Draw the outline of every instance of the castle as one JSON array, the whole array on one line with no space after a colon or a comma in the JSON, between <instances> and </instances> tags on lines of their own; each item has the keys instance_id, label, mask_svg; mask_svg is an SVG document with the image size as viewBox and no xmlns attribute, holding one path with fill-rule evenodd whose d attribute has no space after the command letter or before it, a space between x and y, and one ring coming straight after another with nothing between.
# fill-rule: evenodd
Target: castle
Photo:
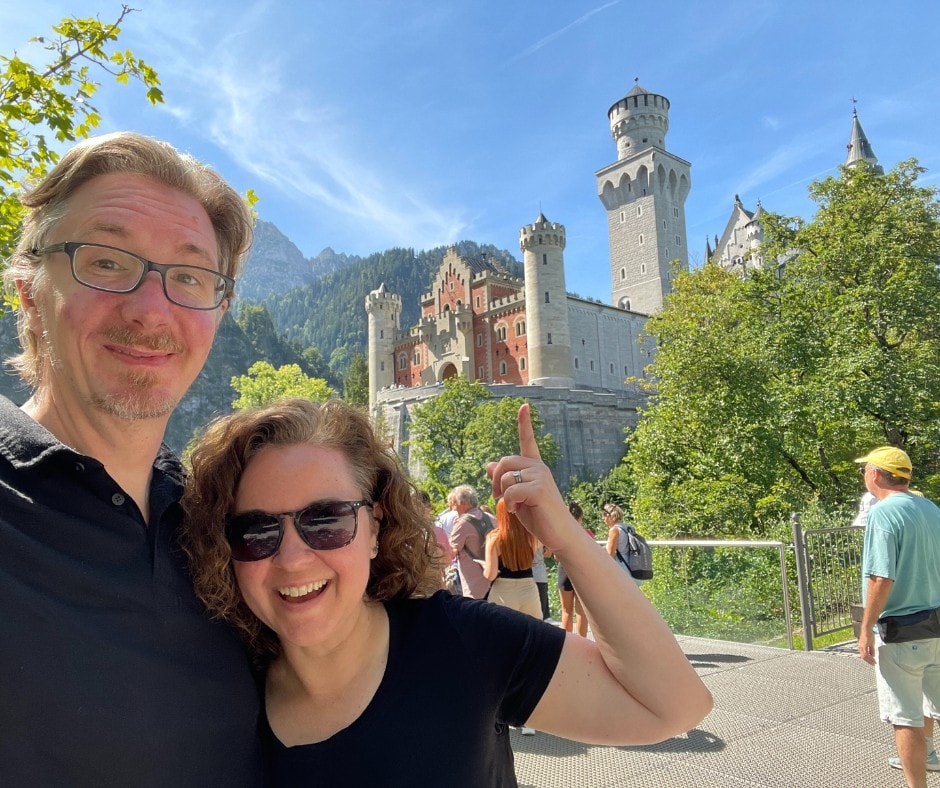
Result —
<instances>
[{"instance_id":1,"label":"castle","mask_svg":"<svg viewBox=\"0 0 940 788\"><path fill-rule=\"evenodd\" d=\"M684 205L691 187L690 164L665 149L669 122L669 100L637 85L607 111L618 159L596 173L598 195L607 213L610 249L611 305L568 295L565 285L565 227L539 214L534 223L521 227L519 242L524 264L524 278L512 277L498 262L462 258L453 248L447 251L428 291L421 296L419 324L401 329L401 297L382 286L368 294L364 304L368 317L369 403L374 417L382 416L396 449L411 466L407 442L412 407L438 394L441 383L456 374L485 383L493 395L523 397L536 405L548 430L562 449L554 474L563 487L572 479L605 474L624 456L624 427L634 427L645 396L635 379L642 378L655 348L641 334L647 318L661 308L675 272L689 269ZM737 196L731 218L714 251L706 241L707 260L714 260L729 270L760 266L761 210L747 212ZM848 161L876 161L855 115Z\"/></svg>"}]
</instances>

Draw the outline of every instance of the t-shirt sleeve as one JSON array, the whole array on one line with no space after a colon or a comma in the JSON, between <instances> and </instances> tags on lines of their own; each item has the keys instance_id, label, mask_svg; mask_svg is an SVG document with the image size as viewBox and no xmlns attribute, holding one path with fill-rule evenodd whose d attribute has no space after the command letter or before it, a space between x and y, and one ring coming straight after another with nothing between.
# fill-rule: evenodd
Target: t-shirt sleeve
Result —
<instances>
[{"instance_id":1,"label":"t-shirt sleeve","mask_svg":"<svg viewBox=\"0 0 940 788\"><path fill-rule=\"evenodd\" d=\"M555 672L565 638L564 630L530 616L486 601L450 597L444 600L448 617L460 636L467 653L472 655L485 679L487 690L493 693L499 721L516 726L524 724L536 707Z\"/></svg>"},{"instance_id":2,"label":"t-shirt sleeve","mask_svg":"<svg viewBox=\"0 0 940 788\"><path fill-rule=\"evenodd\" d=\"M884 507L876 507L869 511L865 537L865 543L863 577L874 576L896 580L897 545L895 532L890 526L890 519Z\"/></svg>"}]
</instances>

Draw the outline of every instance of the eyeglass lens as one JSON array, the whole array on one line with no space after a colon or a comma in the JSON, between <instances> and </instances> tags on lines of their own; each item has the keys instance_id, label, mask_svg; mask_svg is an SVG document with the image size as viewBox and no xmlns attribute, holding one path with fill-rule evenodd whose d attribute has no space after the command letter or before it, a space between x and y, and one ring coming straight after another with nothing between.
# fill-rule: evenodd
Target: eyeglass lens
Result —
<instances>
[{"instance_id":1,"label":"eyeglass lens","mask_svg":"<svg viewBox=\"0 0 940 788\"><path fill-rule=\"evenodd\" d=\"M232 516L227 520L225 532L232 551L232 559L239 561L251 561L260 560L273 556L277 551L281 542L286 519L291 518L297 531L305 543L313 550L331 550L343 547L351 543L357 534L358 508L371 505L367 500L353 502L341 501L317 502L297 512L277 515L263 512L248 512Z\"/></svg>"},{"instance_id":2,"label":"eyeglass lens","mask_svg":"<svg viewBox=\"0 0 940 788\"><path fill-rule=\"evenodd\" d=\"M73 272L78 281L94 288L112 292L129 292L135 289L148 269L147 263L134 255L111 247L92 245L78 245L72 253ZM171 301L183 306L201 308L210 308L218 305L225 290L225 282L218 273L199 266L151 264L162 274L166 295Z\"/></svg>"}]
</instances>

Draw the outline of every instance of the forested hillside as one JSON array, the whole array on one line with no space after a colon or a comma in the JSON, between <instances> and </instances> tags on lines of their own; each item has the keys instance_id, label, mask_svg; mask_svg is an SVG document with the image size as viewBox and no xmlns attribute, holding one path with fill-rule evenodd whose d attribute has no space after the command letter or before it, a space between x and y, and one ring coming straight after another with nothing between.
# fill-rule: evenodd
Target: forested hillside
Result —
<instances>
[{"instance_id":1,"label":"forested hillside","mask_svg":"<svg viewBox=\"0 0 940 788\"><path fill-rule=\"evenodd\" d=\"M317 348L325 359L330 359L334 373L356 352L366 352L367 320L364 305L367 294L384 283L387 290L402 296L401 325L403 329L419 322L419 296L427 291L448 247L442 246L417 253L412 249L393 249L374 254L321 277L308 285L270 296L263 301L272 317L276 329L297 346ZM467 240L456 244L459 254L469 258L479 258L486 254L489 259L503 264L512 275L522 276L522 265L506 251Z\"/></svg>"}]
</instances>

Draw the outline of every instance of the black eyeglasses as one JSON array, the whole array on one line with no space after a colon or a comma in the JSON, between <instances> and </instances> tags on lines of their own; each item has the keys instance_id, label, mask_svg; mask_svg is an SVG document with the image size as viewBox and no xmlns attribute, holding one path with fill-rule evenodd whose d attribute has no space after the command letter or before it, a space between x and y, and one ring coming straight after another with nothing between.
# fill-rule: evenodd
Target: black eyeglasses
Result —
<instances>
[{"instance_id":1,"label":"black eyeglasses","mask_svg":"<svg viewBox=\"0 0 940 788\"><path fill-rule=\"evenodd\" d=\"M261 560L273 556L278 550L283 537L286 519L290 518L303 541L313 550L333 550L346 546L352 542L357 532L358 510L363 507L372 507L373 502L364 499L356 501L317 501L298 511L276 514L259 511L250 511L228 516L225 525L225 536L231 548L233 559L242 562Z\"/></svg>"},{"instance_id":2,"label":"black eyeglasses","mask_svg":"<svg viewBox=\"0 0 940 788\"><path fill-rule=\"evenodd\" d=\"M68 255L72 274L77 282L90 288L106 292L126 294L138 290L150 270L160 274L165 295L170 302L189 309L208 310L217 308L234 287L234 279L207 268L197 266L156 263L119 248L105 245L75 242L66 242L31 251L34 255L41 256L61 251Z\"/></svg>"}]
</instances>

